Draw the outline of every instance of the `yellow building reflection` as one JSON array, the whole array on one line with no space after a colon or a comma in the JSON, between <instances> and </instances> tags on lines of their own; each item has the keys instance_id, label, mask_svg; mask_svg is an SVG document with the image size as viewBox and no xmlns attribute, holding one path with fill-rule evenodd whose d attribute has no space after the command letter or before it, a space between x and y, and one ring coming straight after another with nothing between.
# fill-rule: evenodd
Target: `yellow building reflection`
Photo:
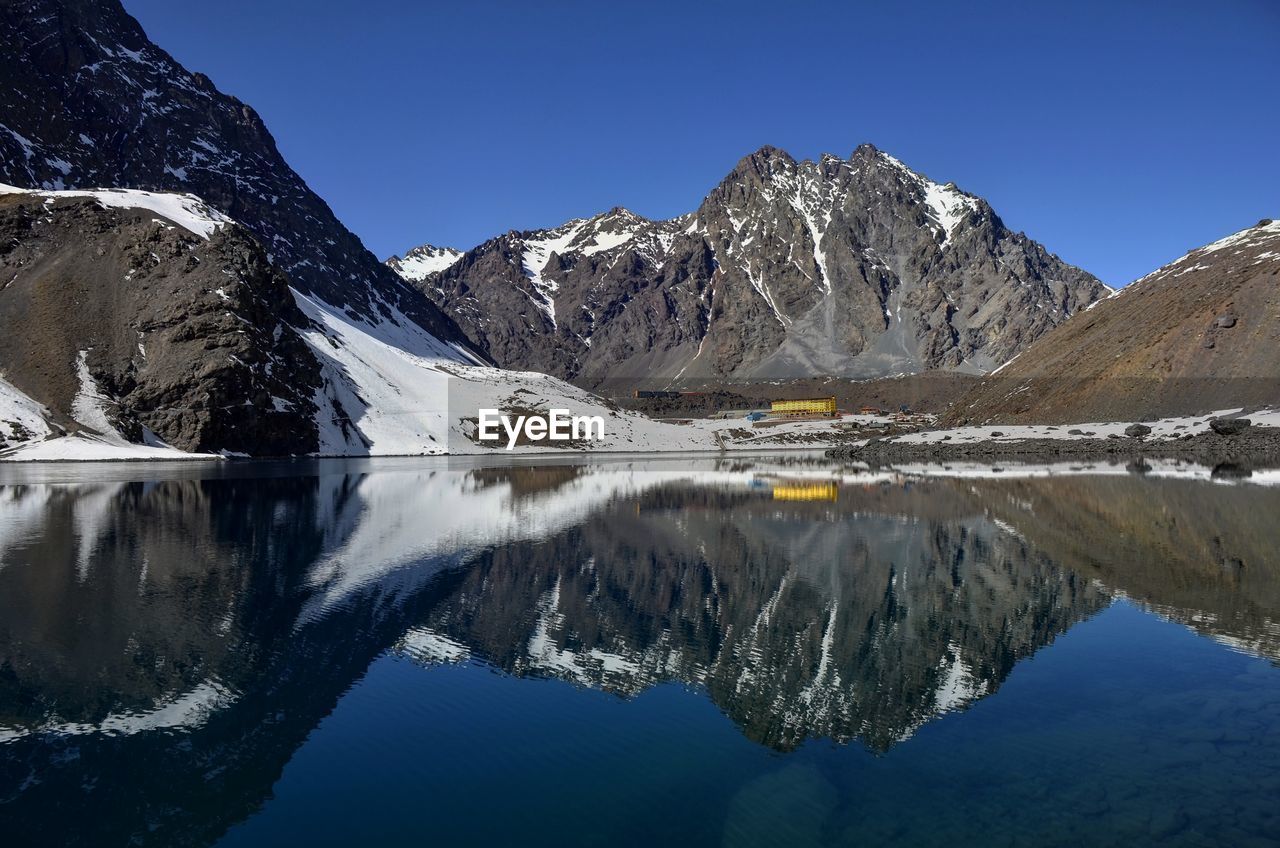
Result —
<instances>
[{"instance_id":1,"label":"yellow building reflection","mask_svg":"<svg viewBox=\"0 0 1280 848\"><path fill-rule=\"evenodd\" d=\"M772 490L773 498L777 500L790 501L819 501L836 502L838 495L838 488L835 482L829 481L821 482L808 481L774 485Z\"/></svg>"}]
</instances>

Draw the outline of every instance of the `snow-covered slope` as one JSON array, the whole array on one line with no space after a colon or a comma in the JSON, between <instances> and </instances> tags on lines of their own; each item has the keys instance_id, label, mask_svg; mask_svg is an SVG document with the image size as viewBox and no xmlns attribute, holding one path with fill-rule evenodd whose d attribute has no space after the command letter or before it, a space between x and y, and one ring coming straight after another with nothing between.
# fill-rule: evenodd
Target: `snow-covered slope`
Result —
<instances>
[{"instance_id":1,"label":"snow-covered slope","mask_svg":"<svg viewBox=\"0 0 1280 848\"><path fill-rule=\"evenodd\" d=\"M612 408L603 399L548 375L459 364L439 342L406 321L398 335L376 334L332 307L295 292L300 307L313 323L301 333L323 366L324 385L317 396L322 455L412 455L450 453L483 453L494 449L474 443L475 419L480 408L566 408L576 415L600 415L606 420L605 439L590 444L597 450L714 450L715 438L703 430L658 422L641 415ZM524 445L514 450L524 452L548 449Z\"/></svg>"},{"instance_id":2,"label":"snow-covered slope","mask_svg":"<svg viewBox=\"0 0 1280 848\"><path fill-rule=\"evenodd\" d=\"M416 283L423 281L429 276L444 270L453 265L464 253L453 248L423 245L408 251L404 257L392 257L385 263L405 280Z\"/></svg>"},{"instance_id":3,"label":"snow-covered slope","mask_svg":"<svg viewBox=\"0 0 1280 848\"><path fill-rule=\"evenodd\" d=\"M47 411L39 404L17 389L4 379L0 378L0 449L42 439L48 436L52 431L47 419Z\"/></svg>"},{"instance_id":4,"label":"snow-covered slope","mask_svg":"<svg viewBox=\"0 0 1280 848\"><path fill-rule=\"evenodd\" d=\"M546 375L485 367L459 342L446 343L385 301L376 301L378 320L289 286L242 227L193 196L124 190L48 191L4 187L0 223L16 235L14 247L0 259L0 271L10 284L0 291L0 325L13 321L13 331L0 340L0 368L10 368L17 385L4 384L1 435L8 460L71 460L161 458L217 454L422 455L492 450L475 442L476 420L481 408L539 410L558 408L606 419L604 439L580 446L608 450L714 450L716 436L698 428L673 426L619 410L597 397ZM50 320L60 328L54 344L45 326ZM71 434L45 423L60 420Z\"/></svg>"},{"instance_id":5,"label":"snow-covered slope","mask_svg":"<svg viewBox=\"0 0 1280 848\"><path fill-rule=\"evenodd\" d=\"M611 409L602 399L540 374L512 372L486 367L460 343L446 343L385 301L375 300L377 319L286 286L242 227L195 196L112 189L85 191L27 190L5 186L0 191L11 199L0 212L16 243L0 263L9 285L0 293L0 320L23 330L0 342L0 367L17 368L17 381L29 395L5 383L0 430L8 460L136 459L215 454L419 455L487 450L472 440L480 408L562 409L606 418L605 439L590 446L603 449L712 449L713 436ZM33 318L33 303L68 311L52 316L68 343L53 346ZM258 425L264 435L293 432L298 438L270 444L254 437L232 444L229 434L248 432ZM46 403L73 434L48 426ZM41 375L32 366L31 350L40 349ZM227 374L227 379L199 383L211 374Z\"/></svg>"},{"instance_id":6,"label":"snow-covered slope","mask_svg":"<svg viewBox=\"0 0 1280 848\"><path fill-rule=\"evenodd\" d=\"M102 437L86 433L67 435L62 428L50 422L50 411L17 389L4 379L0 379L0 461L66 461L187 459L192 458L212 459L212 456L185 453L154 442L150 444L131 444L120 438L118 434Z\"/></svg>"},{"instance_id":7,"label":"snow-covered slope","mask_svg":"<svg viewBox=\"0 0 1280 848\"><path fill-rule=\"evenodd\" d=\"M92 198L105 208L134 209L147 209L197 235L207 238L217 229L229 223L231 219L211 207L195 195L122 189L72 190L30 190L0 183L0 194L19 194L37 196L53 200L68 198Z\"/></svg>"}]
</instances>

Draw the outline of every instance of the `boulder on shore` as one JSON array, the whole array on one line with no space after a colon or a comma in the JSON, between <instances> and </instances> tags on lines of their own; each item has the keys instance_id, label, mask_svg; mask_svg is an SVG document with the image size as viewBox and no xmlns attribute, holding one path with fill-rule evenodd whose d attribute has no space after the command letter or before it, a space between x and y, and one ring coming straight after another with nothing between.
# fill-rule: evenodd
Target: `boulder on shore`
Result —
<instances>
[{"instance_id":1,"label":"boulder on shore","mask_svg":"<svg viewBox=\"0 0 1280 848\"><path fill-rule=\"evenodd\" d=\"M1134 423L1125 428L1124 434L1131 438L1142 438L1150 434L1152 430L1150 426Z\"/></svg>"},{"instance_id":2,"label":"boulder on shore","mask_svg":"<svg viewBox=\"0 0 1280 848\"><path fill-rule=\"evenodd\" d=\"M1210 429L1215 433L1226 436L1232 436L1240 433L1251 426L1251 420L1247 419L1238 419L1214 418L1209 421Z\"/></svg>"}]
</instances>

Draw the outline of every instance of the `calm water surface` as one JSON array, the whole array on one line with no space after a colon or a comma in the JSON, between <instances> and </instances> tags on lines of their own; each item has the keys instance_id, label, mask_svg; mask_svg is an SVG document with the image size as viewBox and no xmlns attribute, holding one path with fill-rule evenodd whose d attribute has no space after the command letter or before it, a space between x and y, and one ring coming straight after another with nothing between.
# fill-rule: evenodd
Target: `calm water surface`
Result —
<instances>
[{"instance_id":1,"label":"calm water surface","mask_svg":"<svg viewBox=\"0 0 1280 848\"><path fill-rule=\"evenodd\" d=\"M1280 489L1245 481L1165 479L1138 474L936 479L845 473L810 462L679 460L490 467L438 460L0 470L0 828L5 845L1071 845L1277 845L1280 823Z\"/></svg>"}]
</instances>

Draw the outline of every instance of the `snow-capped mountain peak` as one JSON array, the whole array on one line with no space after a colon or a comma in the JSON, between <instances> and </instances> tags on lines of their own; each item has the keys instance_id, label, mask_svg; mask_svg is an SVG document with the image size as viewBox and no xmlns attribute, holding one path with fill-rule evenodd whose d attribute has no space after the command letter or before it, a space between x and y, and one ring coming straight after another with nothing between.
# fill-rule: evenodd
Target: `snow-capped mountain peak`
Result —
<instances>
[{"instance_id":1,"label":"snow-capped mountain peak","mask_svg":"<svg viewBox=\"0 0 1280 848\"><path fill-rule=\"evenodd\" d=\"M439 247L428 244L424 244L407 252L404 257L394 256L386 260L386 264L404 279L411 282L421 282L431 275L442 271L454 264L463 256L463 251L448 247Z\"/></svg>"},{"instance_id":2,"label":"snow-capped mountain peak","mask_svg":"<svg viewBox=\"0 0 1280 848\"><path fill-rule=\"evenodd\" d=\"M952 182L940 184L915 171L893 156L868 144L859 146L849 161L859 160L888 168L898 176L905 185L914 187L927 209L928 216L937 226L941 239L941 246L946 246L955 230L968 214L980 209L980 199L962 191Z\"/></svg>"},{"instance_id":3,"label":"snow-capped mountain peak","mask_svg":"<svg viewBox=\"0 0 1280 848\"><path fill-rule=\"evenodd\" d=\"M869 144L857 147L847 160L831 154L799 162L785 151L765 145L742 159L693 212L670 220L649 220L621 208L546 230L506 234L485 243L421 287L501 364L550 372L592 386L614 379L782 378L820 374L871 377L938 368L980 373L1006 361L1047 330L1107 293L1096 279L1062 262L1030 239L1008 230L985 202L950 183L937 183Z\"/></svg>"}]
</instances>

